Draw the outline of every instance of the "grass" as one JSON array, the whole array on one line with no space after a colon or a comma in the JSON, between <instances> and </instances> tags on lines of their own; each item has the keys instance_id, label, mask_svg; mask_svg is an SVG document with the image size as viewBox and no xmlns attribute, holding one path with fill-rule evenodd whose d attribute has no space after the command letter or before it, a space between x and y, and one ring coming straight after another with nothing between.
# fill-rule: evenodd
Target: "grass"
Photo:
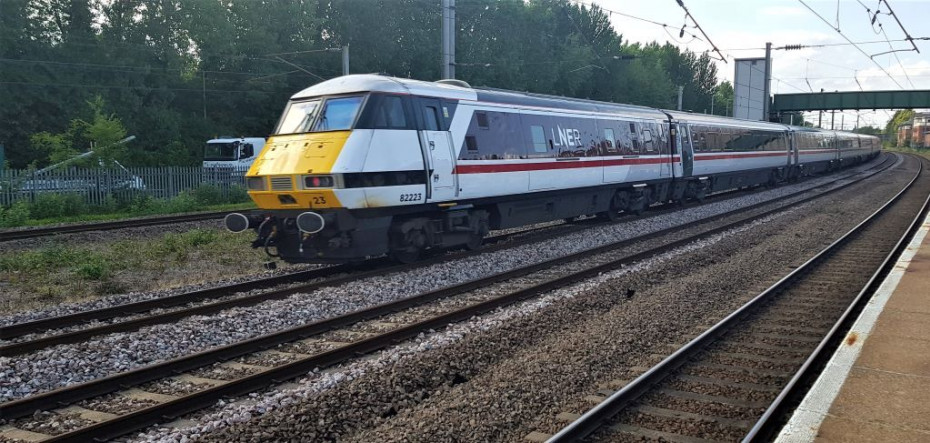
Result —
<instances>
[{"instance_id":1,"label":"grass","mask_svg":"<svg viewBox=\"0 0 930 443\"><path fill-rule=\"evenodd\" d=\"M34 227L64 223L76 223L99 222L119 220L140 217L139 213L123 212L113 212L111 213L52 217L39 219L29 219L25 220L22 226L30 226ZM199 208L195 211L181 211L173 212L169 211L157 212L152 212L140 215L145 216L168 215L187 212L204 212L225 211L244 210L255 209L254 203L230 203L228 204L222 204L210 205Z\"/></svg>"},{"instance_id":2,"label":"grass","mask_svg":"<svg viewBox=\"0 0 930 443\"><path fill-rule=\"evenodd\" d=\"M886 150L896 152L907 153L919 155L924 157L930 159L930 148L920 149L905 147L885 147Z\"/></svg>"},{"instance_id":3,"label":"grass","mask_svg":"<svg viewBox=\"0 0 930 443\"><path fill-rule=\"evenodd\" d=\"M37 249L0 252L0 313L5 313L94 298L104 295L137 291L150 291L262 272L261 266L267 259L264 253L249 246L251 238L217 229L196 229L181 233L164 233L152 238L115 240L107 244L91 243L80 245L57 242L47 244Z\"/></svg>"},{"instance_id":4,"label":"grass","mask_svg":"<svg viewBox=\"0 0 930 443\"><path fill-rule=\"evenodd\" d=\"M146 216L161 215L207 211L240 210L255 208L243 186L232 186L228 191L209 184L203 184L198 187L184 191L171 199L160 199L144 194L109 196L100 204L88 204L83 195L75 193L42 193L29 200L19 201L8 207L0 207L0 227L39 226L63 223L107 221Z\"/></svg>"}]
</instances>

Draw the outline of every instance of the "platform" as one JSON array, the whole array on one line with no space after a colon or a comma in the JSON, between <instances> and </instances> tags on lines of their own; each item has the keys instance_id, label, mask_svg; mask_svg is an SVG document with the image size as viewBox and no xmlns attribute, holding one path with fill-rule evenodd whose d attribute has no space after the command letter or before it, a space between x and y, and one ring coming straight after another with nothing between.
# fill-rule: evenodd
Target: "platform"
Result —
<instances>
[{"instance_id":1,"label":"platform","mask_svg":"<svg viewBox=\"0 0 930 443\"><path fill-rule=\"evenodd\" d=\"M930 216L928 216L881 286L861 314L849 333L776 441L783 443L818 442L930 442L930 234Z\"/></svg>"}]
</instances>

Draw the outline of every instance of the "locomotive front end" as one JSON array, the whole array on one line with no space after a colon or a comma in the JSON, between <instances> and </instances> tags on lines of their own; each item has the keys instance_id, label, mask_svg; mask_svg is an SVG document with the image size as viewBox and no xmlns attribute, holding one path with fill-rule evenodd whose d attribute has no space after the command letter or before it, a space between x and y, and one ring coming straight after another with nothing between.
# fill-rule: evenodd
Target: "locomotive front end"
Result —
<instances>
[{"instance_id":1,"label":"locomotive front end","mask_svg":"<svg viewBox=\"0 0 930 443\"><path fill-rule=\"evenodd\" d=\"M364 195L345 187L344 178L346 173L354 172L351 159L366 156L369 140L365 134L353 133L352 128L366 100L366 94L351 94L292 100L288 105L267 147L246 174L246 185L250 196L260 210L252 214L231 214L226 219L226 228L237 233L253 228L258 235L252 246L264 248L272 257L280 257L290 262L336 262L385 252L377 245L362 240L370 224L356 219L348 210L364 202Z\"/></svg>"}]
</instances>

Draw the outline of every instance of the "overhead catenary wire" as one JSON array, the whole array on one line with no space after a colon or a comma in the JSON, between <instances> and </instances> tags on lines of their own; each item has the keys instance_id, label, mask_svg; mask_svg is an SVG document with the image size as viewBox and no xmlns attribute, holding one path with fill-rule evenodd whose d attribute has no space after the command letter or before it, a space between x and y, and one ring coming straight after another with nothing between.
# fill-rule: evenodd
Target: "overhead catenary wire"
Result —
<instances>
[{"instance_id":1,"label":"overhead catenary wire","mask_svg":"<svg viewBox=\"0 0 930 443\"><path fill-rule=\"evenodd\" d=\"M710 38L684 4L682 0L676 0L679 6L685 11L686 17L690 19L694 25L707 41L707 42L712 48L719 56L721 61L727 64L726 58L719 48L714 44Z\"/></svg>"},{"instance_id":2,"label":"overhead catenary wire","mask_svg":"<svg viewBox=\"0 0 930 443\"><path fill-rule=\"evenodd\" d=\"M888 44L891 51L889 51L895 58L911 88L916 88L907 71L907 70L897 54L899 51L894 48L889 40ZM887 41L888 37L880 23L879 28ZM875 55L880 55L879 53Z\"/></svg>"},{"instance_id":3,"label":"overhead catenary wire","mask_svg":"<svg viewBox=\"0 0 930 443\"><path fill-rule=\"evenodd\" d=\"M905 36L905 40L909 41L912 46L914 51L920 53L919 49L915 43L914 40L907 31L897 15L893 10L888 0L879 0L879 4L883 2L888 9L890 14L895 20L901 29Z\"/></svg>"},{"instance_id":4,"label":"overhead catenary wire","mask_svg":"<svg viewBox=\"0 0 930 443\"><path fill-rule=\"evenodd\" d=\"M843 42L820 44L809 44L789 45L778 47L774 47L775 50L792 50L812 48L838 47L843 46L848 46L872 44L883 44L889 41L892 42L898 42L907 41L907 39L895 39L891 40L880 40L860 42L853 42L841 43ZM753 51L764 50L766 47L746 47L742 48L724 48L723 51L731 52L738 51ZM930 37L917 37L912 40L930 40Z\"/></svg>"},{"instance_id":5,"label":"overhead catenary wire","mask_svg":"<svg viewBox=\"0 0 930 443\"><path fill-rule=\"evenodd\" d=\"M882 52L870 55L873 59L878 55L893 54L905 77L912 88L916 88L907 71L907 70L897 54L897 52L902 52L919 51L913 39L907 32L898 19L898 24L905 35L905 39L899 40L910 42L914 49L896 49L892 44L881 22L878 18L883 0L878 0L878 5L874 14L871 9L860 0L856 1L864 8L869 20L871 26L874 32L876 21L878 24L878 31L875 31L876 34L881 34L884 38L889 47L889 51ZM890 12L885 15L892 15L897 20L889 4L884 1Z\"/></svg>"},{"instance_id":6,"label":"overhead catenary wire","mask_svg":"<svg viewBox=\"0 0 930 443\"><path fill-rule=\"evenodd\" d=\"M815 10L808 5L804 0L797 0L822 21L833 29L864 55L869 58L869 60L890 78L900 89L905 89L885 68L878 63L858 45L854 44L850 39L837 28L834 27Z\"/></svg>"},{"instance_id":7,"label":"overhead catenary wire","mask_svg":"<svg viewBox=\"0 0 930 443\"><path fill-rule=\"evenodd\" d=\"M645 18L614 10L606 8L600 5L593 3L586 3L580 0L569 0L574 3L585 6L595 6L606 12L610 15L614 15L648 23L664 28L667 33L669 28L679 29L666 23L665 23ZM684 33L692 37L692 40L705 41L689 31L685 30Z\"/></svg>"}]
</instances>

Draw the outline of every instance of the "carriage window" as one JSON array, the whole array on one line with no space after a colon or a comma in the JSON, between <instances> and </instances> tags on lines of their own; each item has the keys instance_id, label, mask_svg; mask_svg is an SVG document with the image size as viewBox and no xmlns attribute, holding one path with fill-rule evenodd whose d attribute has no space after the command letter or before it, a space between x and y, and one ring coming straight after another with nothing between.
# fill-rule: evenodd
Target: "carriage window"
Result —
<instances>
[{"instance_id":1,"label":"carriage window","mask_svg":"<svg viewBox=\"0 0 930 443\"><path fill-rule=\"evenodd\" d=\"M604 128L604 146L606 152L613 153L617 152L617 148L614 145L616 139L613 128Z\"/></svg>"},{"instance_id":2,"label":"carriage window","mask_svg":"<svg viewBox=\"0 0 930 443\"><path fill-rule=\"evenodd\" d=\"M651 153L656 151L655 142L653 138L652 130L648 128L644 128L642 132L643 138L643 143L646 152Z\"/></svg>"},{"instance_id":3,"label":"carriage window","mask_svg":"<svg viewBox=\"0 0 930 443\"><path fill-rule=\"evenodd\" d=\"M476 115L478 126L481 129L489 129L489 125L488 118L487 114L483 112L477 112Z\"/></svg>"},{"instance_id":4,"label":"carriage window","mask_svg":"<svg viewBox=\"0 0 930 443\"><path fill-rule=\"evenodd\" d=\"M475 137L476 136L466 136L465 138L466 146L469 151L476 151L478 150L477 141Z\"/></svg>"},{"instance_id":5,"label":"carriage window","mask_svg":"<svg viewBox=\"0 0 930 443\"><path fill-rule=\"evenodd\" d=\"M639 154L641 151L640 141L639 138L639 134L635 123L629 123L630 133L632 144L632 150L631 154Z\"/></svg>"},{"instance_id":6,"label":"carriage window","mask_svg":"<svg viewBox=\"0 0 930 443\"><path fill-rule=\"evenodd\" d=\"M531 125L530 129L534 151L538 153L546 153L548 150L548 146L545 135L545 132L542 126L536 125Z\"/></svg>"}]
</instances>

